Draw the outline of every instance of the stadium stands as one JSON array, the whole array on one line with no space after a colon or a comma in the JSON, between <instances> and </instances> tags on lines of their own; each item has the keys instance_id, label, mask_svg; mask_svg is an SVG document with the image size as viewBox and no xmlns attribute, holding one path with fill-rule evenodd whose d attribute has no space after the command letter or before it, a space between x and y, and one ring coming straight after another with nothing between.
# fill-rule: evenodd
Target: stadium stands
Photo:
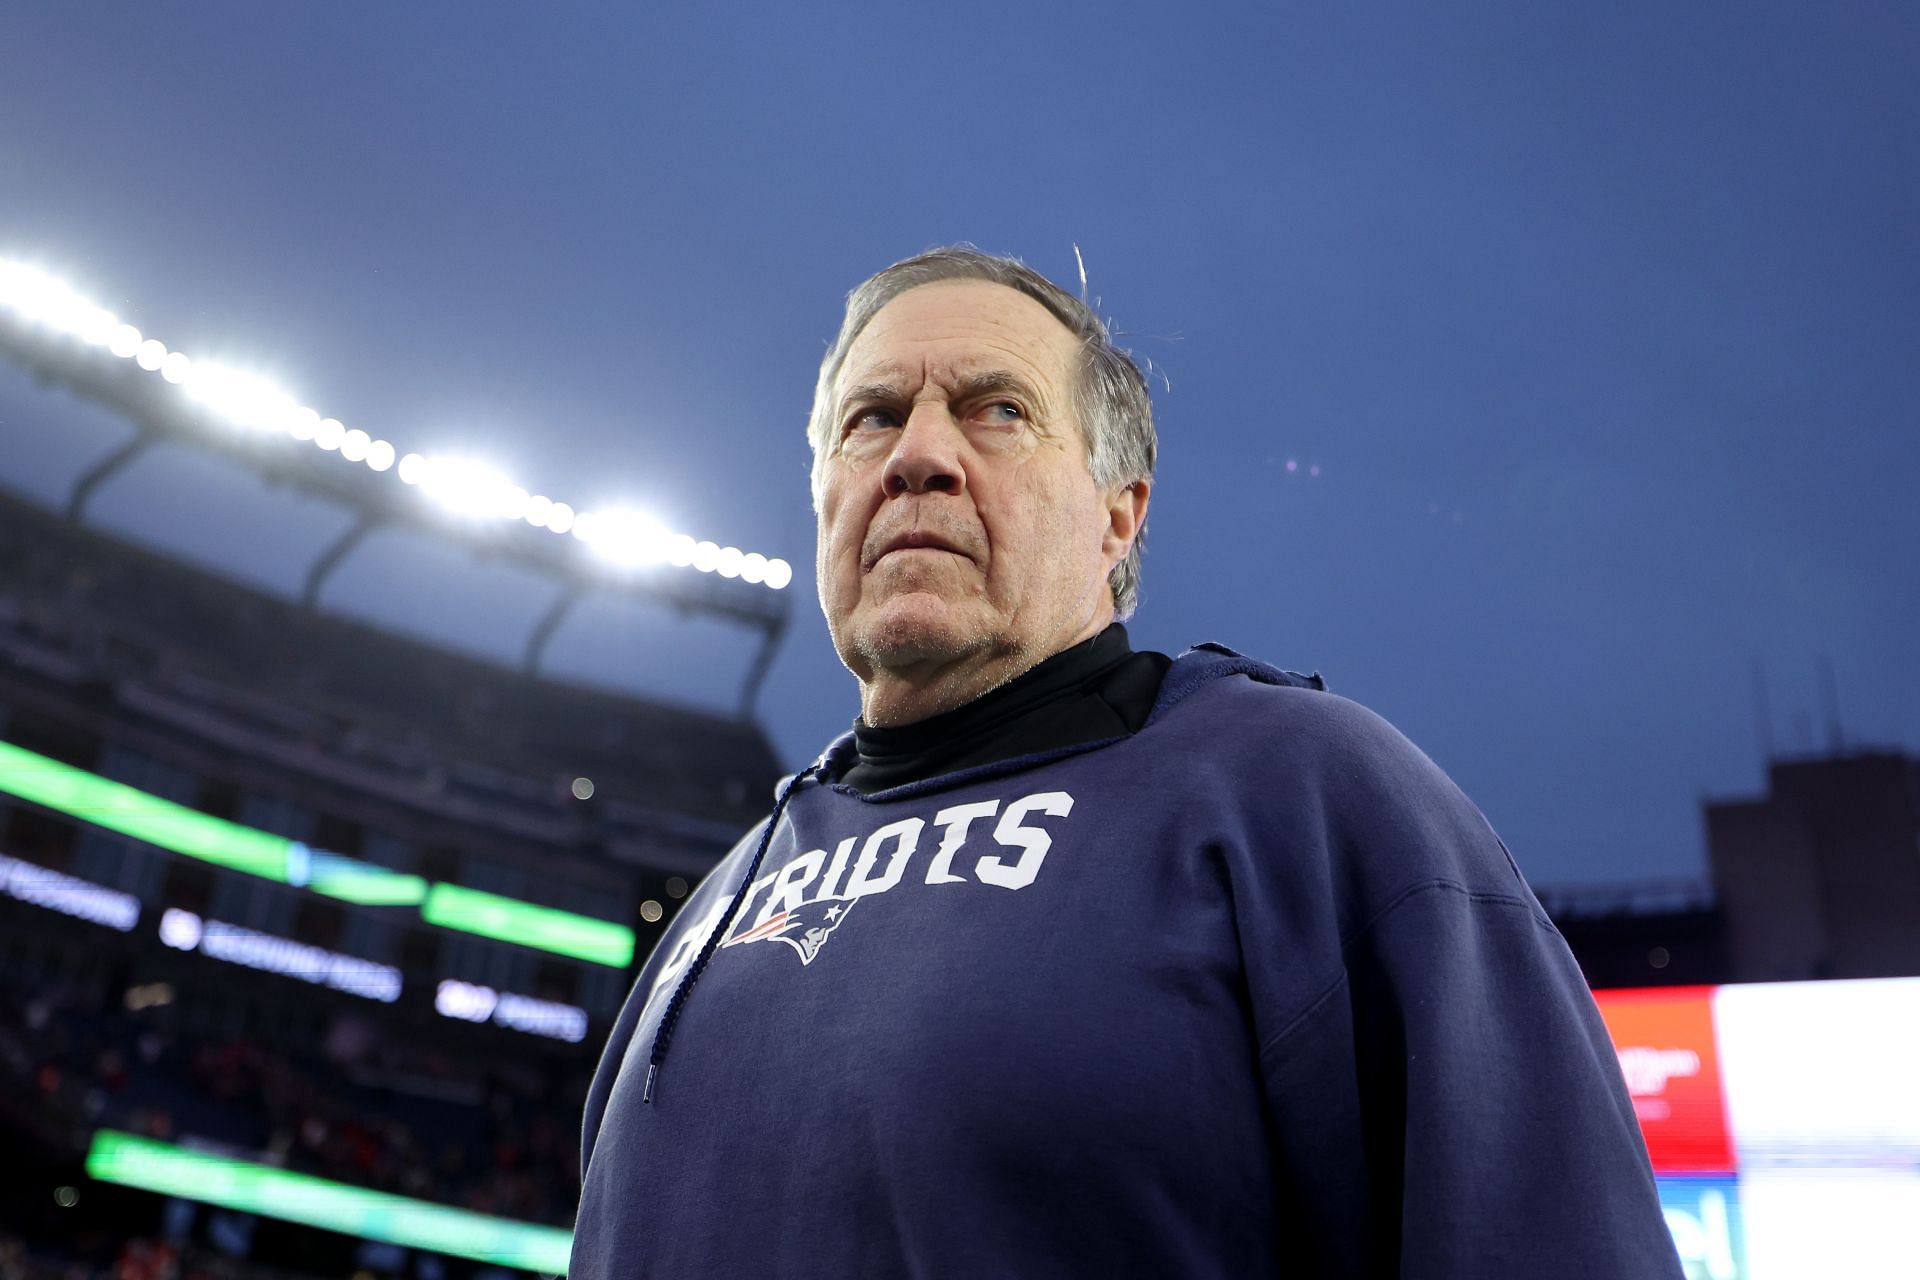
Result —
<instances>
[{"instance_id":1,"label":"stadium stands","mask_svg":"<svg viewBox=\"0 0 1920 1280\"><path fill-rule=\"evenodd\" d=\"M568 1227L577 1194L577 1119L597 1050L633 968L484 935L424 906L316 892L318 867L345 868L450 893L475 889L548 922L630 930L637 963L696 880L758 815L779 770L764 734L751 723L599 690L562 685L310 611L0 496L0 737L15 771L39 762L83 798L97 791L156 812L210 815L232 836L300 850L301 875L248 874L194 849L193 834L138 840L113 816L0 776L0 1148L21 1154L0 1176L0 1277L386 1275L446 1280L492 1272L488 1262L344 1234L87 1178L88 1145L103 1131L218 1151L278 1169L547 1229ZM380 998L309 970L336 963L395 977Z\"/></svg>"}]
</instances>

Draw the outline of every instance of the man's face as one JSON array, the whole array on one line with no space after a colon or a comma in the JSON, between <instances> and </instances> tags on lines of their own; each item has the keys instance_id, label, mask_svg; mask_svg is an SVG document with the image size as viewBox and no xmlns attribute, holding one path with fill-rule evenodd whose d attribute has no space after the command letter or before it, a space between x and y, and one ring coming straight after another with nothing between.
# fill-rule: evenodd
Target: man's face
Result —
<instances>
[{"instance_id":1,"label":"man's face","mask_svg":"<svg viewBox=\"0 0 1920 1280\"><path fill-rule=\"evenodd\" d=\"M853 344L836 380L817 492L819 591L836 649L853 674L870 684L876 671L944 666L973 657L1025 656L1029 665L1104 627L1112 611L1105 575L1125 552L1131 527L1116 537L1107 499L1092 480L1072 397L1080 361L1077 339L1040 304L1014 290L985 281L955 281L915 287L881 308Z\"/></svg>"}]
</instances>

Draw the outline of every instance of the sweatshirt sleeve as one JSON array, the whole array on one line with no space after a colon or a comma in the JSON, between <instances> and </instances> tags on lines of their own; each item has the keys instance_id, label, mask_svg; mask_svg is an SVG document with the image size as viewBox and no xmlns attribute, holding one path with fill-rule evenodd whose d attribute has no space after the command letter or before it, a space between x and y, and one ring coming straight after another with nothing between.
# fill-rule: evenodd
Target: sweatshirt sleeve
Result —
<instances>
[{"instance_id":1,"label":"sweatshirt sleeve","mask_svg":"<svg viewBox=\"0 0 1920 1280\"><path fill-rule=\"evenodd\" d=\"M1265 922L1241 920L1245 948L1285 1229L1319 1258L1320 1274L1430 1280L1579 1280L1680 1280L1681 1271L1609 1037L1577 965L1483 817L1427 758L1378 717L1324 694L1334 734L1316 766L1299 768L1317 783L1312 829L1279 834L1314 841L1319 920L1275 906ZM1252 897L1300 896L1297 881Z\"/></svg>"}]
</instances>

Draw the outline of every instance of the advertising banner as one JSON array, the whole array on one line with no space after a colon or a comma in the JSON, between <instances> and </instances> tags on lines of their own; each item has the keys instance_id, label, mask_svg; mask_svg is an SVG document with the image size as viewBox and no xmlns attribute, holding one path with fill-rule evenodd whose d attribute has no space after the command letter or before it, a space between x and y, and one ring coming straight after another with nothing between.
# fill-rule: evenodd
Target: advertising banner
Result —
<instances>
[{"instance_id":1,"label":"advertising banner","mask_svg":"<svg viewBox=\"0 0 1920 1280\"><path fill-rule=\"evenodd\" d=\"M1657 1183L1664 1215L1681 1261L1686 1280L1749 1280L1753 1273L1747 1268L1738 1184L1734 1177L1707 1176L1659 1177Z\"/></svg>"},{"instance_id":2,"label":"advertising banner","mask_svg":"<svg viewBox=\"0 0 1920 1280\"><path fill-rule=\"evenodd\" d=\"M1732 1174L1737 1166L1727 1118L1713 1014L1714 987L1677 987L1626 991L1601 991L1594 993L1610 1033L1657 1174Z\"/></svg>"}]
</instances>

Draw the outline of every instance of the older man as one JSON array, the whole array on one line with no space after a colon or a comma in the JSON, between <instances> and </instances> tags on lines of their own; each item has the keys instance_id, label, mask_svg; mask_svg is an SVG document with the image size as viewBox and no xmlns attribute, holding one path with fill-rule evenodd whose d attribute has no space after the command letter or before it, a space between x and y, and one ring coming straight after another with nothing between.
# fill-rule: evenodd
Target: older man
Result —
<instances>
[{"instance_id":1,"label":"older man","mask_svg":"<svg viewBox=\"0 0 1920 1280\"><path fill-rule=\"evenodd\" d=\"M836 648L862 692L856 727L781 789L773 813L705 881L645 966L609 1043L588 1102L572 1276L1141 1276L1678 1277L1679 1270L1607 1036L1569 953L1482 816L1433 764L1382 720L1309 680L1211 645L1173 659L1132 651L1116 620L1133 606L1156 445L1144 381L1084 304L1017 262L950 248L896 264L856 289L820 376L811 424L820 598Z\"/></svg>"}]
</instances>

